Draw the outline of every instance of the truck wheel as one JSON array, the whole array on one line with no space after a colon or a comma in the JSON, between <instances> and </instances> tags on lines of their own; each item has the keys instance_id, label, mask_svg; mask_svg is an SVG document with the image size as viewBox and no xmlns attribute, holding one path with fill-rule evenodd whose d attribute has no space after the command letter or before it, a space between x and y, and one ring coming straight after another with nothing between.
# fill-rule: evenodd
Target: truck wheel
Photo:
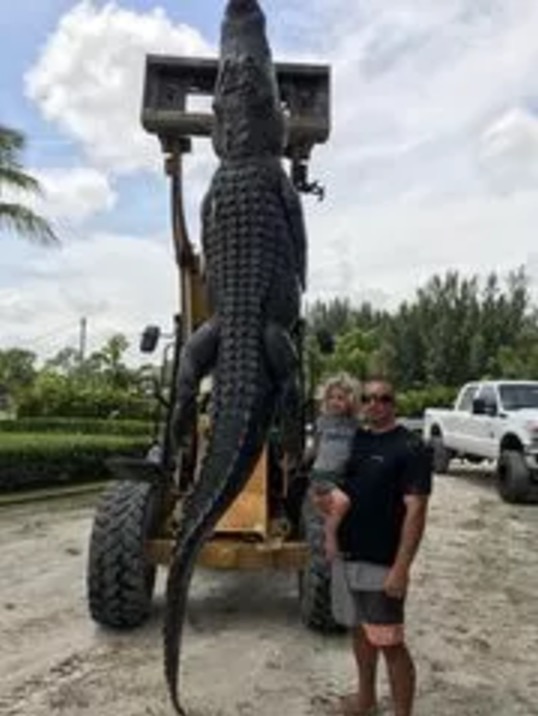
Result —
<instances>
[{"instance_id":1,"label":"truck wheel","mask_svg":"<svg viewBox=\"0 0 538 716\"><path fill-rule=\"evenodd\" d=\"M450 452L444 444L442 436L436 435L431 437L431 445L433 453L433 468L435 473L440 474L448 472L451 458Z\"/></svg>"},{"instance_id":2,"label":"truck wheel","mask_svg":"<svg viewBox=\"0 0 538 716\"><path fill-rule=\"evenodd\" d=\"M145 557L145 542L152 533L160 512L160 490L149 483L124 481L114 484L103 494L95 515L90 540L87 574L87 590L90 614L95 621L102 625L115 628L133 628L143 623L149 617L157 567Z\"/></svg>"},{"instance_id":3,"label":"truck wheel","mask_svg":"<svg viewBox=\"0 0 538 716\"><path fill-rule=\"evenodd\" d=\"M530 471L524 460L523 453L517 450L503 450L499 458L497 469L497 483L500 496L506 502L515 504L527 502L532 492L532 485L530 477Z\"/></svg>"},{"instance_id":4,"label":"truck wheel","mask_svg":"<svg viewBox=\"0 0 538 716\"><path fill-rule=\"evenodd\" d=\"M325 633L340 633L346 630L336 622L332 616L331 595L331 573L330 566L324 555L324 543L323 522L322 518L312 504L307 493L303 503L301 532L309 547L309 554L305 567L299 574L299 592L301 616L303 622L308 628Z\"/></svg>"}]
</instances>

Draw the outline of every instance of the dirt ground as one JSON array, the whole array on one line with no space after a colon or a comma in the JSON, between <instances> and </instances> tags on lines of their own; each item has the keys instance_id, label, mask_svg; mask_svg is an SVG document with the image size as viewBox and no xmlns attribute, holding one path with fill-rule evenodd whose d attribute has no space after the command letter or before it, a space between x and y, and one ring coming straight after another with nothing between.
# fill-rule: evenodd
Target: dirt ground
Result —
<instances>
[{"instance_id":1,"label":"dirt ground","mask_svg":"<svg viewBox=\"0 0 538 716\"><path fill-rule=\"evenodd\" d=\"M516 507L501 503L494 489L491 475L476 471L436 479L428 530L416 567L408 608L409 641L417 661L419 680L416 716L531 716L538 713L538 506ZM88 497L0 509L0 713L4 716L164 716L172 713L163 682L161 633L163 580L161 575L151 621L140 629L124 635L97 628L88 617L85 599L85 562L94 498ZM268 573L243 574L199 571L193 584L183 659L184 701L190 716L323 716L336 695L353 687L354 673L347 637L326 638L306 631L299 622L295 575ZM386 705L387 683L383 668L379 676L380 695Z\"/></svg>"}]
</instances>

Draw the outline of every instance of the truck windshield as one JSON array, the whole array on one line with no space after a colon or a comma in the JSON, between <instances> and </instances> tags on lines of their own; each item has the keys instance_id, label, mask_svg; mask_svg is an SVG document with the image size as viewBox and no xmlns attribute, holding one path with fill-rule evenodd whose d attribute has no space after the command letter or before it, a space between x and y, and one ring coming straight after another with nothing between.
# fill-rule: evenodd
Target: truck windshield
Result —
<instances>
[{"instance_id":1,"label":"truck windshield","mask_svg":"<svg viewBox=\"0 0 538 716\"><path fill-rule=\"evenodd\" d=\"M503 407L507 410L516 410L528 408L538 408L538 383L527 383L529 384L506 385L499 385L499 391Z\"/></svg>"}]
</instances>

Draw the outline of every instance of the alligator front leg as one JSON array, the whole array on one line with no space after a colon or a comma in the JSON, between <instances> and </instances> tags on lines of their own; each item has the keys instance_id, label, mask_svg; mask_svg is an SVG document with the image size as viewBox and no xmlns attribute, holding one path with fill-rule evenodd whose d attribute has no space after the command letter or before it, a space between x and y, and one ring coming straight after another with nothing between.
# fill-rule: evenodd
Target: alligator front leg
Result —
<instances>
[{"instance_id":1,"label":"alligator front leg","mask_svg":"<svg viewBox=\"0 0 538 716\"><path fill-rule=\"evenodd\" d=\"M195 427L197 413L196 408L199 383L212 369L216 362L219 339L219 324L215 317L200 326L189 339L183 350L177 381L176 400L173 410L173 415L171 424L172 434L172 442L176 451L180 447L184 439L191 435Z\"/></svg>"},{"instance_id":2,"label":"alligator front leg","mask_svg":"<svg viewBox=\"0 0 538 716\"><path fill-rule=\"evenodd\" d=\"M303 447L302 412L302 392L300 383L299 360L295 344L287 330L275 323L270 323L265 330L264 337L264 344L270 370L279 388L279 412L282 418L282 443L284 451L288 458L290 465L298 465L301 459Z\"/></svg>"}]
</instances>

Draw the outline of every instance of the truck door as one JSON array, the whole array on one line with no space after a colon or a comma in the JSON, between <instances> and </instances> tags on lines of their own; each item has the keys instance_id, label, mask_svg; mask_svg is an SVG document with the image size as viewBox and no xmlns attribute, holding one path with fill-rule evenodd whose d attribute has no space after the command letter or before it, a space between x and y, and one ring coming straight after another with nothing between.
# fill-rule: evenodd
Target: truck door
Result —
<instances>
[{"instance_id":1,"label":"truck door","mask_svg":"<svg viewBox=\"0 0 538 716\"><path fill-rule=\"evenodd\" d=\"M446 419L446 426L448 434L450 447L455 450L463 453L467 450L470 438L473 432L474 417L472 413L473 400L476 394L478 388L477 384L469 384L462 392L457 401L453 413L448 415Z\"/></svg>"},{"instance_id":2,"label":"truck door","mask_svg":"<svg viewBox=\"0 0 538 716\"><path fill-rule=\"evenodd\" d=\"M498 447L495 426L499 410L499 404L497 394L493 385L489 384L484 384L477 393L476 398L473 404L473 438L476 442L476 454L491 459L497 458Z\"/></svg>"}]
</instances>

